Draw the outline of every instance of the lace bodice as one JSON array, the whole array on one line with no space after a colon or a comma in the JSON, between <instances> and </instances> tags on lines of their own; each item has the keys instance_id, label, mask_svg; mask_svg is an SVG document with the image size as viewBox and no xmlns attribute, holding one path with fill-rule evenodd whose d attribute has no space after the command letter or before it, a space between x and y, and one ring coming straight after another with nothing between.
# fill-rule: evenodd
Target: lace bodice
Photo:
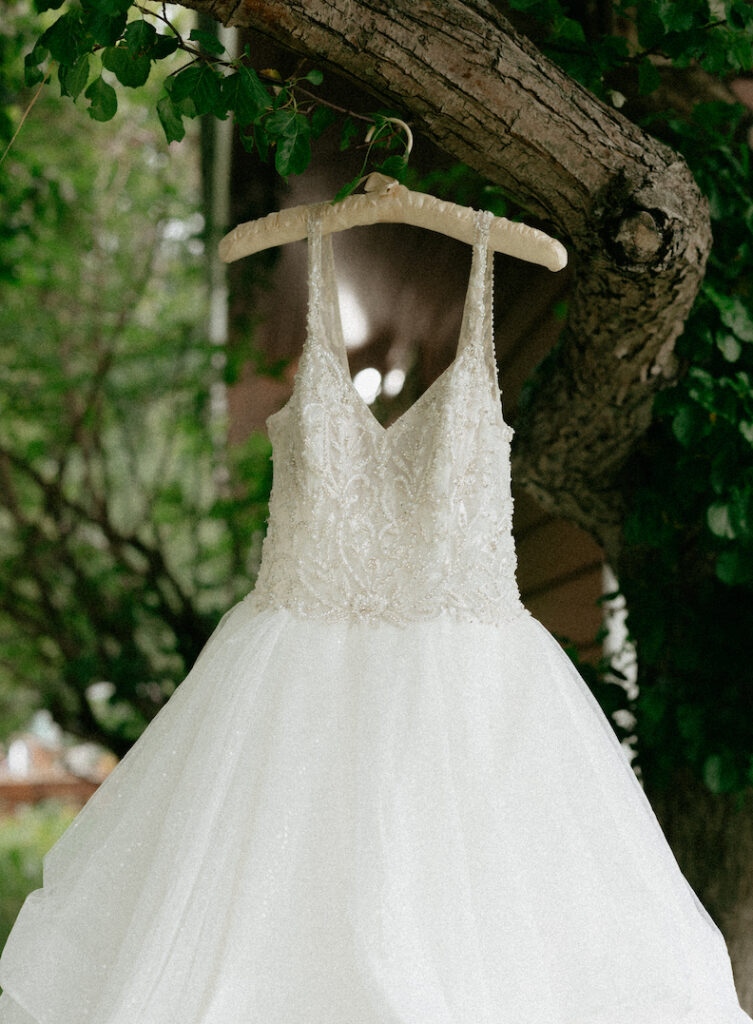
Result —
<instances>
[{"instance_id":1,"label":"lace bodice","mask_svg":"<svg viewBox=\"0 0 753 1024\"><path fill-rule=\"evenodd\" d=\"M274 474L269 520L256 587L247 599L255 610L286 607L301 617L402 624L447 613L463 621L502 622L523 612L515 577L516 556L512 532L513 501L510 489L510 442L514 432L503 420L494 351L492 320L492 255L487 248L490 214L478 213L472 263L457 353L452 363L407 411L388 427L382 427L355 388L350 374L337 301L331 237L322 235L317 206L309 218L309 289L308 332L290 400L266 421L273 447Z\"/></svg>"}]
</instances>

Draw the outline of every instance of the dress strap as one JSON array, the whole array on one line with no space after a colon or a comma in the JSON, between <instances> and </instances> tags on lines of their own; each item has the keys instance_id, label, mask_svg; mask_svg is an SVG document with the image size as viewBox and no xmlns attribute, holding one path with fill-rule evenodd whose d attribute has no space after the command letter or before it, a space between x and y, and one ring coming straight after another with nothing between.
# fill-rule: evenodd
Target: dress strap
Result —
<instances>
[{"instance_id":1,"label":"dress strap","mask_svg":"<svg viewBox=\"0 0 753 1024\"><path fill-rule=\"evenodd\" d=\"M497 373L494 349L493 322L493 252L489 250L489 233L494 214L490 211L481 210L476 213L472 261L463 318L458 345L458 355L466 346L482 351L495 388L497 387Z\"/></svg>"},{"instance_id":2,"label":"dress strap","mask_svg":"<svg viewBox=\"0 0 753 1024\"><path fill-rule=\"evenodd\" d=\"M307 215L308 255L308 338L311 345L325 347L340 361L344 369L349 372L339 307L331 234L322 235L321 219L328 203L311 206Z\"/></svg>"},{"instance_id":3,"label":"dress strap","mask_svg":"<svg viewBox=\"0 0 753 1024\"><path fill-rule=\"evenodd\" d=\"M484 278L482 304L483 312L483 321L480 333L484 356L493 395L497 401L501 401L501 391L499 383L499 374L496 359L494 328L494 250L488 247L489 228L494 215L490 211L485 211L488 215L484 222L485 224L483 240L484 252Z\"/></svg>"}]
</instances>

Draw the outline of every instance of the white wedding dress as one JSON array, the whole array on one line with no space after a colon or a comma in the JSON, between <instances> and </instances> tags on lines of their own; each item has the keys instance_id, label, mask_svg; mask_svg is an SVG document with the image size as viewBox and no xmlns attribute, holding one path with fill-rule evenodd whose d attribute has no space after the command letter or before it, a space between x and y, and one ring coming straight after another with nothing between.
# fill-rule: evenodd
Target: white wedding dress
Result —
<instances>
[{"instance_id":1,"label":"white wedding dress","mask_svg":"<svg viewBox=\"0 0 753 1024\"><path fill-rule=\"evenodd\" d=\"M489 216L479 213L465 313L455 360L416 403L387 429L379 424L351 382L337 309L331 250L315 212L309 222L309 332L290 402L268 420L276 464L269 527L256 589L225 615L183 683L44 859L44 886L27 897L0 961L0 1024L751 1024L737 1001L725 941L680 871L609 722L559 644L521 604L515 577L509 454L513 431L503 420L492 339L492 261L487 246Z\"/></svg>"}]
</instances>

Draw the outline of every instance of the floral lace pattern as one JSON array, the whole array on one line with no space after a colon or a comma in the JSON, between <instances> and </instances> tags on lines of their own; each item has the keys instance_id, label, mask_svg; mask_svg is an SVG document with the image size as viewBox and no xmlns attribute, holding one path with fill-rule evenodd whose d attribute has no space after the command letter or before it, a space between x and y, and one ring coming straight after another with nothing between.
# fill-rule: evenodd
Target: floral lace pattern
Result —
<instances>
[{"instance_id":1,"label":"floral lace pattern","mask_svg":"<svg viewBox=\"0 0 753 1024\"><path fill-rule=\"evenodd\" d=\"M351 381L337 303L331 236L322 237L317 207L309 221L309 296L308 333L290 401L267 421L274 452L274 475L268 531L263 544L261 567L255 589L246 599L254 610L285 607L301 617L338 621L389 622L398 625L447 613L463 621L503 622L524 612L515 579L516 555L512 531L513 500L510 489L510 442L514 432L503 420L494 351L492 321L492 261L488 249L489 214L479 212L465 310L455 359L414 404L387 428L379 423Z\"/></svg>"}]
</instances>

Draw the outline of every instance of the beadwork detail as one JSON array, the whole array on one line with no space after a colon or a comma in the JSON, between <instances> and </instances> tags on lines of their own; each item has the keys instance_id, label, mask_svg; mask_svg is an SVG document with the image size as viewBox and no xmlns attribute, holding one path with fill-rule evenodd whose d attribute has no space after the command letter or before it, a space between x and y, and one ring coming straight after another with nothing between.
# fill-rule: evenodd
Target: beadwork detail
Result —
<instances>
[{"instance_id":1,"label":"beadwork detail","mask_svg":"<svg viewBox=\"0 0 753 1024\"><path fill-rule=\"evenodd\" d=\"M338 621L388 622L399 625L448 613L461 621L504 622L524 612L515 578L516 555L512 531L513 500L510 489L510 444L514 431L503 421L492 330L492 259L487 248L490 214L479 212L465 308L455 360L413 405L387 428L379 423L351 381L337 302L331 236L322 237L317 207L309 220L309 291L308 332L290 401L267 421L273 446L274 474L269 523L256 587L247 599L254 611L285 607L301 617Z\"/></svg>"}]
</instances>

